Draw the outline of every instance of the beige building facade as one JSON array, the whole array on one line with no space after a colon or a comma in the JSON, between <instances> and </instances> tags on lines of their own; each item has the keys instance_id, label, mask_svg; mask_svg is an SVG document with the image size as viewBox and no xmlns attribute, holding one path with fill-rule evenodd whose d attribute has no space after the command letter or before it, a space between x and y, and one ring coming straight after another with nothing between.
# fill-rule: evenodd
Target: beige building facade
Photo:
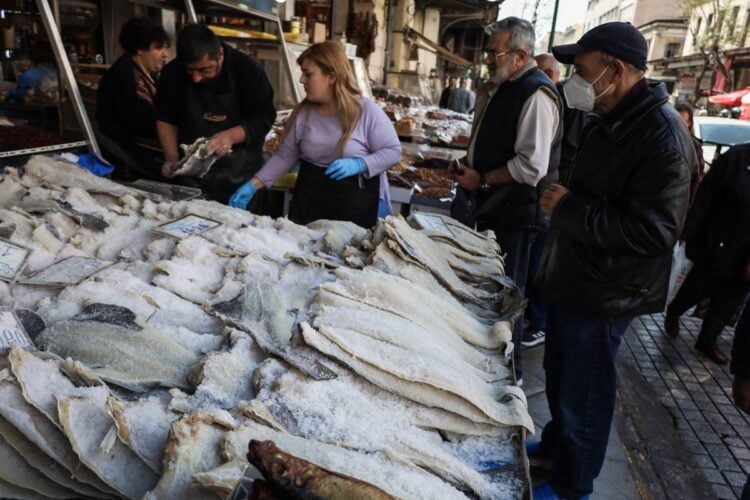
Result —
<instances>
[{"instance_id":1,"label":"beige building facade","mask_svg":"<svg viewBox=\"0 0 750 500\"><path fill-rule=\"evenodd\" d=\"M629 22L635 26L639 26L658 19L674 19L682 16L682 0L589 0L584 24L584 32L598 25L608 22L616 21Z\"/></svg>"}]
</instances>

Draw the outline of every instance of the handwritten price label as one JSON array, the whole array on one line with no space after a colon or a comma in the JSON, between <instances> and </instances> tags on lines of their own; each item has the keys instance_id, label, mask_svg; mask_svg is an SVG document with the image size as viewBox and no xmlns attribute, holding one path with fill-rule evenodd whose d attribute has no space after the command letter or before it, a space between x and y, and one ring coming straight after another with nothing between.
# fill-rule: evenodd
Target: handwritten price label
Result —
<instances>
[{"instance_id":1,"label":"handwritten price label","mask_svg":"<svg viewBox=\"0 0 750 500\"><path fill-rule=\"evenodd\" d=\"M35 346L24 330L22 325L15 315L12 311L0 311L0 354L6 354L9 352L11 345L15 344L26 349L35 349Z\"/></svg>"},{"instance_id":2,"label":"handwritten price label","mask_svg":"<svg viewBox=\"0 0 750 500\"><path fill-rule=\"evenodd\" d=\"M189 214L179 219L161 225L153 229L156 232L178 239L182 239L192 235L200 234L217 227L221 225L219 222L204 218L193 214Z\"/></svg>"},{"instance_id":3,"label":"handwritten price label","mask_svg":"<svg viewBox=\"0 0 750 500\"><path fill-rule=\"evenodd\" d=\"M9 281L13 281L20 272L25 264L30 250L24 247L0 238L0 279Z\"/></svg>"}]
</instances>

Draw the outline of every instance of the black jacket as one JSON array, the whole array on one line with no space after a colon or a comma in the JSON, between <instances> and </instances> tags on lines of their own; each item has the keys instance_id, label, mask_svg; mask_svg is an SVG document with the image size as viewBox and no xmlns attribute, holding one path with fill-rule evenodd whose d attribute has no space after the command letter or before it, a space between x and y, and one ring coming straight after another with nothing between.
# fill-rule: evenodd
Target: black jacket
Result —
<instances>
[{"instance_id":1,"label":"black jacket","mask_svg":"<svg viewBox=\"0 0 750 500\"><path fill-rule=\"evenodd\" d=\"M599 319L616 320L663 310L665 306L673 247L681 231L688 204L690 167L695 162L695 152L690 135L677 113L667 101L668 96L663 85L650 87L642 83L634 88L617 109L602 118L592 113L583 131L580 147L570 171L568 187L571 192L560 201L551 218L551 227L538 278L548 297L555 304Z\"/></svg>"},{"instance_id":2,"label":"black jacket","mask_svg":"<svg viewBox=\"0 0 750 500\"><path fill-rule=\"evenodd\" d=\"M701 182L692 205L688 213L682 237L687 242L686 249L687 255L691 260L707 265L718 277L735 281L740 280L741 269L750 255L750 169L750 145L746 144L733 147L718 158Z\"/></svg>"}]
</instances>

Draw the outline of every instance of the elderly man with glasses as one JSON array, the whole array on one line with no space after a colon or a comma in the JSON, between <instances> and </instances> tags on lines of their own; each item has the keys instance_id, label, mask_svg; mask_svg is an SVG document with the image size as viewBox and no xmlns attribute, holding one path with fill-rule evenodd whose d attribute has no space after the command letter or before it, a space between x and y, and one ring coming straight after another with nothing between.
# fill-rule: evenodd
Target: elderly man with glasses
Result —
<instances>
[{"instance_id":1,"label":"elderly man with glasses","mask_svg":"<svg viewBox=\"0 0 750 500\"><path fill-rule=\"evenodd\" d=\"M513 16L489 24L485 29L489 39L485 52L485 61L491 72L490 82L477 95L473 127L467 156L463 159L464 167L454 175L462 190L457 199L469 199L474 209L463 220L471 225L475 220L478 230L492 230L506 255L505 272L522 290L526 281L531 244L538 231L546 226L547 222L538 202L541 192L556 180L562 134L560 97L553 83L537 66L533 56L535 37L534 29L528 21ZM522 376L520 348L524 325L521 319L515 326L513 335L516 376L520 380Z\"/></svg>"}]
</instances>

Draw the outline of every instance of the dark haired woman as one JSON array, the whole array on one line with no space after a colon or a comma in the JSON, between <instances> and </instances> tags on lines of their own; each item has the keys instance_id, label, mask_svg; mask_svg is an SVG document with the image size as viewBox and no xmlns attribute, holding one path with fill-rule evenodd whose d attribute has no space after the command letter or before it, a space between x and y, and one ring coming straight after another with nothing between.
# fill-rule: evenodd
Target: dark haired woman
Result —
<instances>
[{"instance_id":1,"label":"dark haired woman","mask_svg":"<svg viewBox=\"0 0 750 500\"><path fill-rule=\"evenodd\" d=\"M119 42L125 53L111 66L101 79L97 93L97 106L96 117L98 131L106 142L101 144L104 157L115 165L115 177L131 180L137 177L159 178L160 156L156 134L154 100L159 73L166 62L169 38L163 27L143 18L132 18L124 24L119 36ZM115 149L118 145L144 172L130 172Z\"/></svg>"}]
</instances>

